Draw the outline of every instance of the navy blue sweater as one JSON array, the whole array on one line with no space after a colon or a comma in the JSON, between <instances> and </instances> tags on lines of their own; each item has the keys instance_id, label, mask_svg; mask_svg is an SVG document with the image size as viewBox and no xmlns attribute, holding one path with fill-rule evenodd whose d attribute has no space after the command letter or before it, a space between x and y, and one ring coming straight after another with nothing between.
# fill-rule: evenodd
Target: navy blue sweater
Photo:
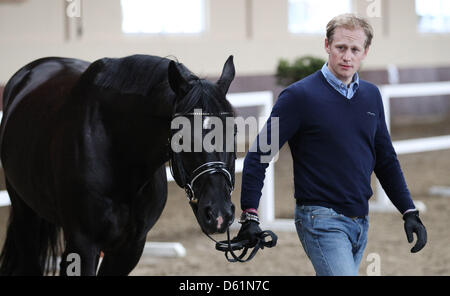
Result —
<instances>
[{"instance_id":1,"label":"navy blue sweater","mask_svg":"<svg viewBox=\"0 0 450 296\"><path fill-rule=\"evenodd\" d=\"M293 160L295 195L298 204L325 206L347 216L363 216L368 214L368 201L373 193L370 186L371 173L374 171L387 195L401 213L414 207L386 126L381 96L378 87L361 79L359 88L351 100L344 97L328 83L322 73L319 71L285 88L271 111L271 118L279 117L279 148L288 140ZM242 180L241 199L241 209L258 208L266 170L268 164L260 161L262 155L268 155L258 148L256 152L249 152L245 158ZM269 142L272 127L270 118L266 123Z\"/></svg>"}]
</instances>

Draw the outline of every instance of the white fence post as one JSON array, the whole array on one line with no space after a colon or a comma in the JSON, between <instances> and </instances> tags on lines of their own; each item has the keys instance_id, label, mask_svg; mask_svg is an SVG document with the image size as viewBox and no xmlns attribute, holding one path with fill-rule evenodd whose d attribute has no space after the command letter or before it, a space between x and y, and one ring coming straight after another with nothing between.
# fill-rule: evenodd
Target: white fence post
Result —
<instances>
[{"instance_id":1,"label":"white fence post","mask_svg":"<svg viewBox=\"0 0 450 296\"><path fill-rule=\"evenodd\" d=\"M259 92L237 93L228 94L227 98L234 108L245 107L259 107L258 118L265 121L269 118L271 112L273 101L273 93L270 91L263 91ZM260 202L259 211L261 224L270 223L275 220L274 211L274 174L273 163L271 162L266 170L266 176L263 189L262 190L262 196ZM237 172L242 172L242 166L239 171L238 170L236 165L236 172ZM237 160L243 163L243 158ZM259 124L259 127L262 128L263 124ZM250 139L251 143L254 139Z\"/></svg>"},{"instance_id":2,"label":"white fence post","mask_svg":"<svg viewBox=\"0 0 450 296\"><path fill-rule=\"evenodd\" d=\"M272 160L266 170L264 185L262 191L262 195L258 211L260 217L261 227L266 229L286 231L295 231L295 225L292 219L276 219L275 214L274 177L274 164ZM259 118L265 122L270 116L273 104L273 93L269 91L263 91L261 92L254 92L234 94L229 94L227 97L231 104L235 107L239 107L260 106L260 109L258 113ZM235 221L235 227L239 227L238 226ZM260 124L261 129L264 124Z\"/></svg>"}]
</instances>

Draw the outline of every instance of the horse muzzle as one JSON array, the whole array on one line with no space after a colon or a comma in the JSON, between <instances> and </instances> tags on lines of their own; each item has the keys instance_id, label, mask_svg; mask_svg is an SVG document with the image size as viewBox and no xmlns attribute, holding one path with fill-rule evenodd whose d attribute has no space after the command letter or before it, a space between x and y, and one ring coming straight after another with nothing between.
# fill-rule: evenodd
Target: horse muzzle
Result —
<instances>
[{"instance_id":1,"label":"horse muzzle","mask_svg":"<svg viewBox=\"0 0 450 296\"><path fill-rule=\"evenodd\" d=\"M203 208L199 208L198 217L199 223L205 233L209 234L220 233L224 233L233 222L234 220L234 213L235 207L231 202L229 208L224 211L218 210L210 206L207 206Z\"/></svg>"}]
</instances>

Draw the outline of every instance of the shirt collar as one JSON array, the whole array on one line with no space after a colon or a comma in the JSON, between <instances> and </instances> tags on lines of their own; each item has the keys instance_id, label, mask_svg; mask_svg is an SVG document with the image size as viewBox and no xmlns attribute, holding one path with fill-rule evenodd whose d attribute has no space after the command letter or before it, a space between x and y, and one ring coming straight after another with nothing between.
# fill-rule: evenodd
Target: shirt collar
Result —
<instances>
[{"instance_id":1,"label":"shirt collar","mask_svg":"<svg viewBox=\"0 0 450 296\"><path fill-rule=\"evenodd\" d=\"M347 88L347 86L340 80L330 71L328 67L328 63L326 62L323 66L321 70L321 71L328 82L334 86L336 88ZM359 76L357 72L356 71L350 84L350 88L355 92L359 85Z\"/></svg>"}]
</instances>

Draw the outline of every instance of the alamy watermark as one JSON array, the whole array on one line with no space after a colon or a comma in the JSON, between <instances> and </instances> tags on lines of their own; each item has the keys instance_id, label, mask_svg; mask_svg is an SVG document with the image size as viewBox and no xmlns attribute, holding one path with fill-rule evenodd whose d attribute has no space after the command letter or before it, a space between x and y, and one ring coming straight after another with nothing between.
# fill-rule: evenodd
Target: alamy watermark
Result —
<instances>
[{"instance_id":1,"label":"alamy watermark","mask_svg":"<svg viewBox=\"0 0 450 296\"><path fill-rule=\"evenodd\" d=\"M71 18L78 17L78 18L81 17L81 0L67 0L65 1L69 2L66 9L66 15Z\"/></svg>"},{"instance_id":2,"label":"alamy watermark","mask_svg":"<svg viewBox=\"0 0 450 296\"><path fill-rule=\"evenodd\" d=\"M68 262L66 269L66 275L69 276L80 276L81 274L81 258L79 254L77 253L69 253L66 258L67 264Z\"/></svg>"},{"instance_id":3,"label":"alamy watermark","mask_svg":"<svg viewBox=\"0 0 450 296\"><path fill-rule=\"evenodd\" d=\"M369 276L381 276L381 258L379 254L377 253L369 253L367 256L366 261L369 262L370 262L367 267L366 270L366 274Z\"/></svg>"},{"instance_id":4,"label":"alamy watermark","mask_svg":"<svg viewBox=\"0 0 450 296\"><path fill-rule=\"evenodd\" d=\"M368 17L375 18L380 18L382 17L381 14L382 7L381 0L366 0L366 2L370 2L369 3L366 8L366 14Z\"/></svg>"},{"instance_id":5,"label":"alamy watermark","mask_svg":"<svg viewBox=\"0 0 450 296\"><path fill-rule=\"evenodd\" d=\"M248 130L250 134L255 134L259 131L258 137L249 149L249 152L259 152L261 155L260 163L269 163L271 160L276 161L278 157L279 143L279 117L271 117L268 122L261 127L262 123L265 122L264 117L258 120L254 117L249 117L245 119L241 117L227 117L224 119L218 116L205 116L201 109L195 109L193 118L185 116L177 116L171 122L171 129L175 131L170 140L171 148L175 153L184 152L245 152L245 143L236 143L235 128L239 131L244 133Z\"/></svg>"}]
</instances>

